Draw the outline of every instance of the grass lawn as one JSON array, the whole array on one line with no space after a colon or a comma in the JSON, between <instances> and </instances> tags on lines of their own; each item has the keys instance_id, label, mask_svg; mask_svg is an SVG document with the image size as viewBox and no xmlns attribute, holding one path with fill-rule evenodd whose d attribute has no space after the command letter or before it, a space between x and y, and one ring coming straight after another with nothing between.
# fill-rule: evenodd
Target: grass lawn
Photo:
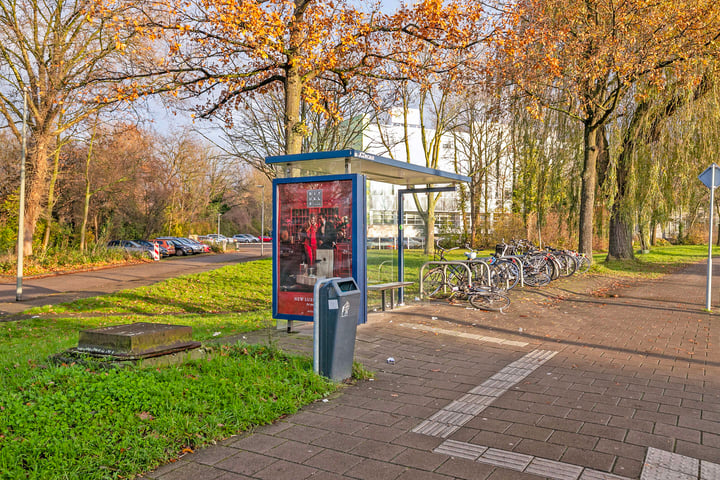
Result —
<instances>
[{"instance_id":1,"label":"grass lawn","mask_svg":"<svg viewBox=\"0 0 720 480\"><path fill-rule=\"evenodd\" d=\"M38 318L0 324L0 479L105 479L126 478L172 460L187 451L257 425L268 423L334 391L337 386L312 373L312 359L286 356L272 349L240 345L214 348L210 357L175 367L107 369L95 364L52 365L47 356L77 345L79 330L138 321L191 325L194 339L202 341L270 326L270 260L227 266L213 272L191 275L109 296L77 301L71 304L31 310Z\"/></svg>"},{"instance_id":2,"label":"grass lawn","mask_svg":"<svg viewBox=\"0 0 720 480\"><path fill-rule=\"evenodd\" d=\"M678 245L676 246L669 246L653 247L648 254L635 254L635 260L627 261L616 261L606 262L607 254L593 254L594 265L591 269L592 273L627 277L646 278L654 278L676 270L687 264L695 263L708 259L708 245ZM720 254L720 247L713 247L713 256Z\"/></svg>"},{"instance_id":3,"label":"grass lawn","mask_svg":"<svg viewBox=\"0 0 720 480\"><path fill-rule=\"evenodd\" d=\"M271 261L263 260L224 267L207 273L190 275L115 294L29 310L37 318L0 324L0 479L120 479L151 469L188 451L256 425L270 422L332 392L337 387L312 373L312 359L287 356L268 347L233 346L215 347L210 358L175 367L108 369L92 364L51 365L47 356L77 345L78 330L139 321L192 325L194 339L199 341L239 334L271 325ZM591 272L599 275L653 277L707 257L707 246L659 247L633 261L603 263L604 255L597 254ZM397 279L397 251L368 251L368 276L371 283ZM406 280L417 282L420 268L427 259L419 250L406 252ZM449 259L464 259L462 248L450 253ZM408 289L407 300L414 298L416 289Z\"/></svg>"}]
</instances>

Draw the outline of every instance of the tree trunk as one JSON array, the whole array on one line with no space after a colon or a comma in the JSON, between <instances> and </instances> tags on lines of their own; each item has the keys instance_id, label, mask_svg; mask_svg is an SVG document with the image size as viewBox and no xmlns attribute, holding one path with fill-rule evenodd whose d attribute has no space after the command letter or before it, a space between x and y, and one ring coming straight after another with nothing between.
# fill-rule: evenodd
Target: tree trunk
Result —
<instances>
[{"instance_id":1,"label":"tree trunk","mask_svg":"<svg viewBox=\"0 0 720 480\"><path fill-rule=\"evenodd\" d=\"M634 258L634 253L632 247L632 223L627 222L625 217L620 210L619 204L615 203L612 208L612 212L610 220L609 243L607 261L614 260L622 260Z\"/></svg>"},{"instance_id":2,"label":"tree trunk","mask_svg":"<svg viewBox=\"0 0 720 480\"><path fill-rule=\"evenodd\" d=\"M84 253L86 246L86 234L88 217L89 213L90 199L91 197L89 180L86 184L84 203L83 214L80 231L80 251Z\"/></svg>"},{"instance_id":3,"label":"tree trunk","mask_svg":"<svg viewBox=\"0 0 720 480\"><path fill-rule=\"evenodd\" d=\"M638 227L640 239L641 247L641 251L644 253L650 250L651 243L651 222L648 215L641 213L638 220Z\"/></svg>"},{"instance_id":4,"label":"tree trunk","mask_svg":"<svg viewBox=\"0 0 720 480\"><path fill-rule=\"evenodd\" d=\"M26 201L23 250L24 256L28 256L32 255L33 239L38 220L43 209L44 199L47 193L48 177L48 171L49 169L47 151L48 139L46 135L38 134L32 147L29 151L28 159L31 166L30 170L28 192L26 197Z\"/></svg>"},{"instance_id":5,"label":"tree trunk","mask_svg":"<svg viewBox=\"0 0 720 480\"><path fill-rule=\"evenodd\" d=\"M299 70L295 67L291 65L287 71L285 94L285 135L286 139L285 154L297 154L302 153L302 148L303 134L301 129L300 114L300 110L302 87L302 83Z\"/></svg>"},{"instance_id":6,"label":"tree trunk","mask_svg":"<svg viewBox=\"0 0 720 480\"><path fill-rule=\"evenodd\" d=\"M45 216L45 222L46 222L42 245L43 252L46 252L49 244L53 213L55 201L55 188L59 172L60 145L58 140L58 144L53 159L53 168L48 188L48 195Z\"/></svg>"},{"instance_id":7,"label":"tree trunk","mask_svg":"<svg viewBox=\"0 0 720 480\"><path fill-rule=\"evenodd\" d=\"M426 220L426 235L427 241L426 248L426 252L428 255L434 253L435 245L435 238L434 234L435 220L436 194L428 193L428 204Z\"/></svg>"},{"instance_id":8,"label":"tree trunk","mask_svg":"<svg viewBox=\"0 0 720 480\"><path fill-rule=\"evenodd\" d=\"M626 198L628 187L628 179L630 172L635 143L635 133L629 131L623 146L623 150L619 155L616 171L616 191L611 210L611 215L609 227L609 240L607 261L614 260L627 260L635 258L632 243L632 222L627 212Z\"/></svg>"},{"instance_id":9,"label":"tree trunk","mask_svg":"<svg viewBox=\"0 0 720 480\"><path fill-rule=\"evenodd\" d=\"M651 246L655 246L656 245L657 235L657 224L654 220L651 223L651 234L650 236Z\"/></svg>"},{"instance_id":10,"label":"tree trunk","mask_svg":"<svg viewBox=\"0 0 720 480\"><path fill-rule=\"evenodd\" d=\"M595 194L597 179L597 172L596 168L598 156L598 150L597 131L600 126L592 125L589 120L584 127L584 162L582 174L581 199L579 225L579 252L589 256L592 255L593 226L595 199Z\"/></svg>"}]
</instances>

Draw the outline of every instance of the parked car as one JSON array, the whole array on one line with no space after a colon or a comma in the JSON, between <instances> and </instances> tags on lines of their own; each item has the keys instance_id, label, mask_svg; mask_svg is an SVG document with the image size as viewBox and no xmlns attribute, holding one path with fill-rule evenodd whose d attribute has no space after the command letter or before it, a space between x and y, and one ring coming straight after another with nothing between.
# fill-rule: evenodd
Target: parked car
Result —
<instances>
[{"instance_id":1,"label":"parked car","mask_svg":"<svg viewBox=\"0 0 720 480\"><path fill-rule=\"evenodd\" d=\"M180 239L176 237L158 237L158 241L162 240L167 241L173 244L175 248L175 255L178 256L191 255L195 253L195 249L190 245L184 242L180 241Z\"/></svg>"},{"instance_id":2,"label":"parked car","mask_svg":"<svg viewBox=\"0 0 720 480\"><path fill-rule=\"evenodd\" d=\"M176 237L176 239L190 246L193 250L193 254L200 253L205 253L205 246L204 246L200 243L189 238L183 237Z\"/></svg>"},{"instance_id":3,"label":"parked car","mask_svg":"<svg viewBox=\"0 0 720 480\"><path fill-rule=\"evenodd\" d=\"M236 234L231 238L235 238L236 243L259 243L260 241L261 240L257 237L253 235L249 234Z\"/></svg>"},{"instance_id":4,"label":"parked car","mask_svg":"<svg viewBox=\"0 0 720 480\"><path fill-rule=\"evenodd\" d=\"M199 247L200 251L197 253L210 253L211 249L209 245L203 243L189 238L183 238L186 240L193 246L195 247Z\"/></svg>"},{"instance_id":5,"label":"parked car","mask_svg":"<svg viewBox=\"0 0 720 480\"><path fill-rule=\"evenodd\" d=\"M154 248L154 243L146 240L132 240L143 247L149 252L153 252L155 247ZM159 248L159 253L161 257L167 257L170 255L167 249L163 246L158 244Z\"/></svg>"},{"instance_id":6,"label":"parked car","mask_svg":"<svg viewBox=\"0 0 720 480\"><path fill-rule=\"evenodd\" d=\"M177 255L174 243L173 244L170 240L164 239L154 239L150 241L156 243L157 243L162 247L168 252L168 255Z\"/></svg>"},{"instance_id":7,"label":"parked car","mask_svg":"<svg viewBox=\"0 0 720 480\"><path fill-rule=\"evenodd\" d=\"M259 237L258 237L260 241L265 242L272 242L272 237L270 236L261 236Z\"/></svg>"},{"instance_id":8,"label":"parked car","mask_svg":"<svg viewBox=\"0 0 720 480\"><path fill-rule=\"evenodd\" d=\"M404 238L403 244L405 249L420 249L424 247L424 243L422 239L413 237L408 237L410 238Z\"/></svg>"},{"instance_id":9,"label":"parked car","mask_svg":"<svg viewBox=\"0 0 720 480\"><path fill-rule=\"evenodd\" d=\"M214 244L219 243L233 243L236 241L232 238L229 238L221 234L209 234L205 236L204 236L206 240Z\"/></svg>"},{"instance_id":10,"label":"parked car","mask_svg":"<svg viewBox=\"0 0 720 480\"><path fill-rule=\"evenodd\" d=\"M367 240L367 249L396 249L396 239L392 237L368 237Z\"/></svg>"},{"instance_id":11,"label":"parked car","mask_svg":"<svg viewBox=\"0 0 720 480\"><path fill-rule=\"evenodd\" d=\"M135 242L127 240L113 240L107 243L107 249L121 249L127 252L143 253L147 252L147 249Z\"/></svg>"}]
</instances>

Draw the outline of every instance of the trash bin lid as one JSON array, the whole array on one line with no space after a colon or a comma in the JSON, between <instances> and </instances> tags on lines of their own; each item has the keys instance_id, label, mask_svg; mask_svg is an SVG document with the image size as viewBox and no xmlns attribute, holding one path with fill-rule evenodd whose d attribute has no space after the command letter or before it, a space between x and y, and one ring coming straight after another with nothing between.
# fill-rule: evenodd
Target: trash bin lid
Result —
<instances>
[{"instance_id":1,"label":"trash bin lid","mask_svg":"<svg viewBox=\"0 0 720 480\"><path fill-rule=\"evenodd\" d=\"M358 290L358 288L353 278L346 278L336 282L339 290L343 292L346 292Z\"/></svg>"}]
</instances>

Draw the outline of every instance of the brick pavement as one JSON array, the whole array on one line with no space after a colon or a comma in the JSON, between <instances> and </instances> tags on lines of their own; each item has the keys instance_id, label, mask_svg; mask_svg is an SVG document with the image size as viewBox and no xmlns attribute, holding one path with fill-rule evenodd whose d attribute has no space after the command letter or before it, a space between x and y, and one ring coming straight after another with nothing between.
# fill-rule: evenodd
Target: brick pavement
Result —
<instances>
[{"instance_id":1,"label":"brick pavement","mask_svg":"<svg viewBox=\"0 0 720 480\"><path fill-rule=\"evenodd\" d=\"M348 386L325 402L310 404L297 414L224 441L145 474L147 480L331 479L340 478L391 480L556 478L561 479L720 479L720 352L718 348L717 315L704 312L704 265L697 265L659 280L613 287L594 294L577 289L570 279L551 289L515 292L508 315L476 311L440 303L428 303L371 315L369 323L359 327L355 357L377 373L375 379ZM311 351L311 329L301 325L295 335L277 334L275 341L293 351ZM268 340L264 332L247 340Z\"/></svg>"}]
</instances>

